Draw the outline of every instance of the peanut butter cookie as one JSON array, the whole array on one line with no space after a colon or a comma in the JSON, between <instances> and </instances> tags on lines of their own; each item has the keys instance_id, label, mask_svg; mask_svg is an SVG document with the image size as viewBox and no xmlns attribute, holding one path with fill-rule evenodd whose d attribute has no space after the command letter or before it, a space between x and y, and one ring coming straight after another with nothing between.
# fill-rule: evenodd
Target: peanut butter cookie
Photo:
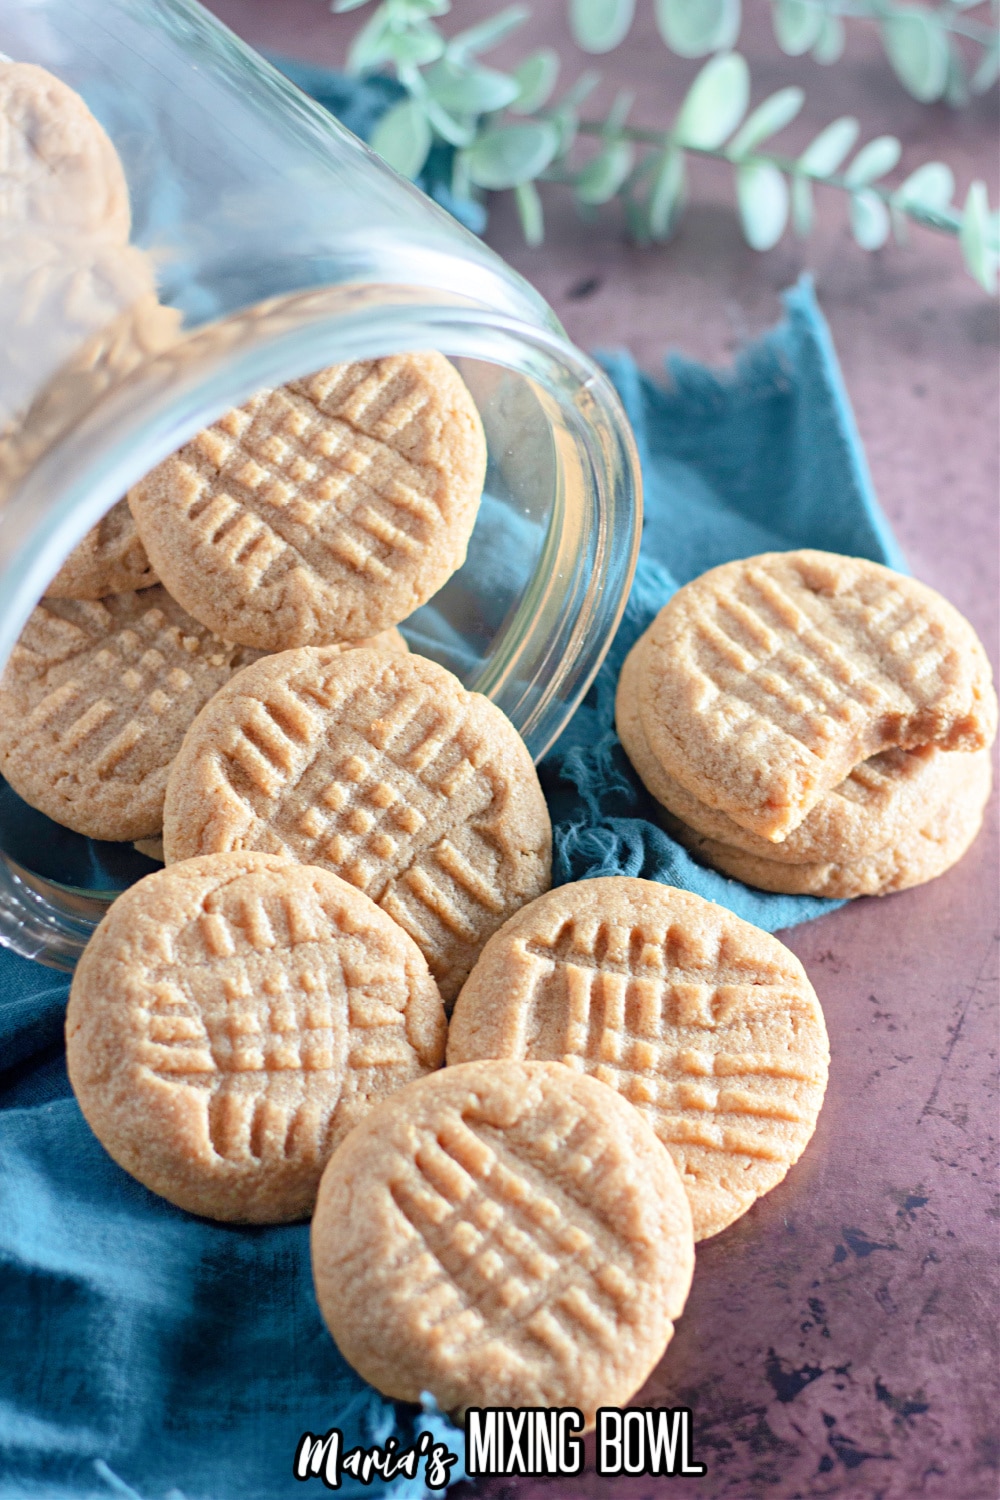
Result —
<instances>
[{"instance_id":1,"label":"peanut butter cookie","mask_svg":"<svg viewBox=\"0 0 1000 1500\"><path fill-rule=\"evenodd\" d=\"M70 235L82 233L125 242L129 238L130 212L126 180L116 149L79 94L45 69L34 64L0 61L0 234L12 226L29 225Z\"/></svg>"},{"instance_id":2,"label":"peanut butter cookie","mask_svg":"<svg viewBox=\"0 0 1000 1500\"><path fill-rule=\"evenodd\" d=\"M152 564L175 598L208 626L228 638L268 651L371 635L405 618L432 595L463 562L481 496L486 460L485 439L475 403L454 367L440 355L426 352L332 367L257 396L207 428L133 488L127 497Z\"/></svg>"},{"instance_id":3,"label":"peanut butter cookie","mask_svg":"<svg viewBox=\"0 0 1000 1500\"><path fill-rule=\"evenodd\" d=\"M690 1212L673 1163L641 1116L614 1093L588 1078L549 1063L485 1062L447 1069L404 1089L362 1122L333 1155L322 1179L312 1230L313 1269L320 1309L342 1353L363 1376L390 1397L415 1402L428 1390L445 1410L461 1413L468 1406L571 1406L592 1426L599 1406L624 1404L658 1363L685 1303L694 1264Z\"/></svg>"},{"instance_id":4,"label":"peanut butter cookie","mask_svg":"<svg viewBox=\"0 0 1000 1500\"><path fill-rule=\"evenodd\" d=\"M395 657L372 649L340 653L334 648L302 648L265 658L238 676L206 705L188 732L171 774L164 814L164 847L168 863L198 854L237 849L263 849L331 869L370 896L416 940L447 1000L453 999L487 938L519 907L545 890L550 882L551 830L548 812L530 756L511 723L485 697L468 691L445 669L416 655Z\"/></svg>"},{"instance_id":5,"label":"peanut butter cookie","mask_svg":"<svg viewBox=\"0 0 1000 1500\"><path fill-rule=\"evenodd\" d=\"M222 685L260 653L221 640L189 616L160 586L92 601L48 599L34 609L0 680L0 772L25 801L57 822L80 833L104 840L141 840L160 833L169 767L194 717ZM395 630L378 641L394 651L406 647Z\"/></svg>"},{"instance_id":6,"label":"peanut butter cookie","mask_svg":"<svg viewBox=\"0 0 1000 1500\"><path fill-rule=\"evenodd\" d=\"M197 859L148 876L117 899L93 936L74 974L67 1016L67 1059L71 1083L87 1121L114 1160L149 1188L184 1209L218 1219L262 1223L299 1219L310 1213L323 1166L337 1142L377 1101L441 1064L445 1031L444 1008L424 960L411 940L368 899L332 875L265 855L241 853Z\"/></svg>"},{"instance_id":7,"label":"peanut butter cookie","mask_svg":"<svg viewBox=\"0 0 1000 1500\"><path fill-rule=\"evenodd\" d=\"M967 621L933 589L872 562L814 551L767 554L717 567L678 591L650 626L641 649L638 709L647 748L662 768L698 800L763 838L780 844L855 766L886 750L934 744L945 750L979 750L990 744L996 728L996 702L985 652Z\"/></svg>"},{"instance_id":8,"label":"peanut butter cookie","mask_svg":"<svg viewBox=\"0 0 1000 1500\"><path fill-rule=\"evenodd\" d=\"M822 1010L800 962L779 941L696 894L628 877L605 877L560 887L521 910L487 943L456 1004L448 1039L448 1065L480 1058L551 1060L588 1073L615 1090L640 1110L671 1153L691 1202L695 1239L704 1239L724 1229L782 1180L813 1134L827 1081L829 1050Z\"/></svg>"},{"instance_id":9,"label":"peanut butter cookie","mask_svg":"<svg viewBox=\"0 0 1000 1500\"><path fill-rule=\"evenodd\" d=\"M647 790L686 828L685 843L692 832L715 844L742 851L769 864L843 866L897 845L912 833L917 822L942 810L966 784L973 756L966 752L945 752L930 744L912 750L890 749L856 766L838 787L823 795L800 825L777 845L748 831L723 812L703 804L661 766L650 751L644 735L638 701L642 652L640 643L626 659L620 675L616 703L616 727L626 753Z\"/></svg>"},{"instance_id":10,"label":"peanut butter cookie","mask_svg":"<svg viewBox=\"0 0 1000 1500\"><path fill-rule=\"evenodd\" d=\"M161 829L168 768L194 715L233 674L258 654L222 641L184 612L160 586L95 601L48 599L34 609L0 680L0 772L24 800L60 824L100 840L135 840L155 834Z\"/></svg>"},{"instance_id":11,"label":"peanut butter cookie","mask_svg":"<svg viewBox=\"0 0 1000 1500\"><path fill-rule=\"evenodd\" d=\"M707 864L747 884L775 892L813 895L837 899L883 895L913 887L941 876L964 856L979 832L991 786L990 751L941 754L945 775L939 779L936 798L920 809L889 844L853 859L844 857L791 862L774 859L706 837L670 815L667 825L676 838Z\"/></svg>"},{"instance_id":12,"label":"peanut butter cookie","mask_svg":"<svg viewBox=\"0 0 1000 1500\"><path fill-rule=\"evenodd\" d=\"M151 587L158 581L150 565L125 499L115 504L96 526L92 528L68 556L46 591L46 597L92 600Z\"/></svg>"}]
</instances>

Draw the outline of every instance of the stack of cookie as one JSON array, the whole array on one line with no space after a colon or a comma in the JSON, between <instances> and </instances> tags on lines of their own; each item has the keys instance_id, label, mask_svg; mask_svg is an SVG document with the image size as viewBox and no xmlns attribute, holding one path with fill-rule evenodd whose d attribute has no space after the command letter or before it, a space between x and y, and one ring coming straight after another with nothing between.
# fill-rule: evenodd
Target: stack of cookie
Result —
<instances>
[{"instance_id":1,"label":"stack of cookie","mask_svg":"<svg viewBox=\"0 0 1000 1500\"><path fill-rule=\"evenodd\" d=\"M168 770L195 715L231 676L262 655L305 645L341 651L360 643L398 653L407 649L394 627L434 593L463 561L477 512L486 466L486 443L475 403L452 364L434 352L335 365L257 395L199 433L120 500L68 557L26 626L0 683L0 771L24 800L65 826L99 840L148 842L159 838ZM54 435L52 422L73 416L69 391L91 400L106 384L178 336L179 315L158 305L152 261L129 243L131 213L126 177L114 145L79 95L41 67L0 61L0 123L6 166L0 189L0 312L9 309L7 364L0 380L0 488Z\"/></svg>"},{"instance_id":2,"label":"stack of cookie","mask_svg":"<svg viewBox=\"0 0 1000 1500\"><path fill-rule=\"evenodd\" d=\"M71 1082L84 1115L111 1156L142 1183L185 1210L223 1220L266 1224L301 1219L313 1212L314 1273L322 1311L344 1355L384 1393L416 1402L428 1388L447 1411L474 1405L576 1405L590 1423L599 1405L626 1401L661 1357L684 1305L695 1264L692 1214L678 1170L647 1120L619 1093L556 1062L486 1061L441 1070L446 1026L440 995L417 946L375 903L331 874L270 855L239 853L196 857L148 877L122 896L103 921L75 973L67 1016L67 1055Z\"/></svg>"},{"instance_id":3,"label":"stack of cookie","mask_svg":"<svg viewBox=\"0 0 1000 1500\"><path fill-rule=\"evenodd\" d=\"M115 1159L153 1189L191 1211L242 1221L277 1222L309 1213L323 1165L340 1138L380 1099L444 1062L445 1001L454 998L492 932L550 884L551 827L538 779L524 744L501 711L432 662L375 648L301 647L264 657L245 667L211 698L185 736L168 777L164 839L167 866L120 895L91 939L74 977L67 1019L68 1071L84 1113Z\"/></svg>"},{"instance_id":4,"label":"stack of cookie","mask_svg":"<svg viewBox=\"0 0 1000 1500\"><path fill-rule=\"evenodd\" d=\"M444 1408L574 1406L591 1425L600 1406L624 1404L662 1356L691 1286L695 1242L724 1230L783 1179L814 1133L827 1082L829 1049L822 1008L800 963L779 941L701 897L638 879L596 879L551 891L550 815L527 749L503 713L439 666L409 653L395 628L463 562L485 473L485 441L471 395L441 355L421 354L330 367L232 409L148 475L74 551L29 622L0 683L0 770L25 799L68 827L101 838L143 840L160 833L166 867L124 892L100 924L75 973L67 1014L68 1072L82 1111L111 1156L142 1183L184 1210L231 1222L282 1223L313 1215L313 1265L319 1306L344 1355L385 1394L415 1402L429 1389ZM723 869L773 889L843 894L896 889L938 873L963 852L980 821L997 710L984 654L966 621L932 591L870 563L803 551L718 568L677 593L627 659L618 691L618 729L636 768L685 841Z\"/></svg>"},{"instance_id":5,"label":"stack of cookie","mask_svg":"<svg viewBox=\"0 0 1000 1500\"><path fill-rule=\"evenodd\" d=\"M668 1343L690 1281L693 1243L725 1229L782 1180L814 1133L827 1082L829 1048L822 1010L800 962L778 940L696 895L639 879L612 876L561 887L525 906L489 940L459 996L448 1030L446 1070L407 1086L375 1110L334 1152L321 1182L311 1237L318 1304L342 1352L381 1391L411 1402L430 1389L443 1407L573 1405L592 1423L598 1406L624 1402L641 1384Z\"/></svg>"},{"instance_id":6,"label":"stack of cookie","mask_svg":"<svg viewBox=\"0 0 1000 1500\"><path fill-rule=\"evenodd\" d=\"M392 655L374 647L349 651L305 647L263 658L234 677L204 708L185 737L168 778L164 820L164 850L168 866L201 855L255 849L328 870L371 898L417 942L446 1001L453 1001L488 937L514 912L548 888L551 874L551 827L546 804L528 751L508 719L483 696L468 691L444 668L416 655Z\"/></svg>"},{"instance_id":7,"label":"stack of cookie","mask_svg":"<svg viewBox=\"0 0 1000 1500\"><path fill-rule=\"evenodd\" d=\"M126 176L115 147L80 95L44 67L0 59L0 132L3 166L0 176L0 326L4 358L0 364L0 498L4 497L41 453L61 436L104 391L148 357L168 347L180 335L180 313L159 303L156 291L156 268L152 257L130 242L131 214Z\"/></svg>"},{"instance_id":8,"label":"stack of cookie","mask_svg":"<svg viewBox=\"0 0 1000 1500\"><path fill-rule=\"evenodd\" d=\"M185 858L131 887L108 912L75 972L66 1020L69 1078L86 1119L116 1162L182 1209L223 1220L271 1224L313 1216L312 1251L318 1305L344 1356L386 1395L414 1402L429 1389L444 1409L460 1414L470 1406L575 1406L590 1426L600 1405L625 1404L663 1355L691 1286L695 1243L729 1225L782 1180L813 1134L826 1086L829 1050L822 1010L800 963L779 941L700 897L634 878L595 879L524 902L484 946L447 1025L441 994L417 942L370 897L327 869L272 853L230 851ZM322 698L299 678L284 710ZM337 673L359 675L360 652L334 659ZM356 703L343 751L355 761ZM313 788L302 795L314 809L332 805ZM214 803L205 784L203 810L210 822Z\"/></svg>"},{"instance_id":9,"label":"stack of cookie","mask_svg":"<svg viewBox=\"0 0 1000 1500\"><path fill-rule=\"evenodd\" d=\"M768 554L717 567L678 591L632 649L620 675L616 707L618 735L638 775L665 810L664 824L701 859L729 875L766 890L836 897L885 894L927 881L944 872L964 854L980 828L991 779L989 749L995 735L997 710L986 653L968 622L933 589L872 562L813 551Z\"/></svg>"},{"instance_id":10,"label":"stack of cookie","mask_svg":"<svg viewBox=\"0 0 1000 1500\"><path fill-rule=\"evenodd\" d=\"M234 850L274 853L331 871L368 895L418 942L446 999L452 1001L490 933L549 884L551 832L548 813L528 751L505 715L438 665L410 654L394 623L425 600L463 560L485 472L485 442L475 405L454 368L440 355L423 353L331 368L257 397L199 434L130 492L128 513L111 513L62 569L53 596L35 609L0 682L0 770L24 800L67 827L100 839L146 841L161 835L166 862ZM62 597L71 586L88 598Z\"/></svg>"},{"instance_id":11,"label":"stack of cookie","mask_svg":"<svg viewBox=\"0 0 1000 1500\"><path fill-rule=\"evenodd\" d=\"M474 401L452 365L438 354L419 354L331 367L233 409L153 471L74 550L29 621L0 683L0 771L24 800L76 832L107 840L145 840L160 834L168 769L195 714L235 672L265 653L308 644L342 650L362 642L395 652L407 650L394 625L430 596L462 562L476 516L485 469L485 441Z\"/></svg>"},{"instance_id":12,"label":"stack of cookie","mask_svg":"<svg viewBox=\"0 0 1000 1500\"><path fill-rule=\"evenodd\" d=\"M45 689L25 719L65 784L82 781L72 758L109 724L117 750L88 763L90 804L114 809L115 770L141 756L146 814L161 813L166 867L121 895L97 930L74 976L66 1023L69 1075L82 1111L111 1156L144 1184L185 1210L235 1222L281 1223L310 1215L317 1299L343 1354L386 1394L413 1401L429 1388L444 1407L574 1405L590 1424L601 1404L625 1402L663 1355L691 1284L695 1241L721 1231L782 1180L814 1133L830 1055L821 1008L800 963L775 939L697 896L635 879L594 880L548 893L552 828L528 751L501 712L434 663L380 643L295 646L272 654L213 635L158 585L139 594L57 604L30 629L10 673ZM128 738L114 684L136 692L143 672L167 674L153 710L164 728ZM185 692L207 698L185 730ZM81 705L85 664L100 685ZM239 631L247 603L229 595ZM135 619L130 601L157 599ZM444 1006L459 996L449 1032Z\"/></svg>"}]
</instances>

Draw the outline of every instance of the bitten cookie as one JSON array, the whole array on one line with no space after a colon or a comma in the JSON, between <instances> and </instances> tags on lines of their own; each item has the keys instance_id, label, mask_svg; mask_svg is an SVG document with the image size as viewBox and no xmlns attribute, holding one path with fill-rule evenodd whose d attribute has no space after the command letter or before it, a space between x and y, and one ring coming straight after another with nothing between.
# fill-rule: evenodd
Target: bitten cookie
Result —
<instances>
[{"instance_id":1,"label":"bitten cookie","mask_svg":"<svg viewBox=\"0 0 1000 1500\"><path fill-rule=\"evenodd\" d=\"M14 226L30 225L69 235L82 233L126 242L130 232L130 212L127 186L121 163L112 143L79 94L45 69L28 63L0 62L0 233Z\"/></svg>"},{"instance_id":2,"label":"bitten cookie","mask_svg":"<svg viewBox=\"0 0 1000 1500\"><path fill-rule=\"evenodd\" d=\"M789 894L807 894L838 899L883 895L921 885L943 874L963 857L979 833L992 782L990 751L942 754L944 776L938 778L935 799L917 811L892 841L853 860L844 857L791 862L771 858L706 837L668 814L668 826L676 838L707 864L734 878L765 890Z\"/></svg>"},{"instance_id":3,"label":"bitten cookie","mask_svg":"<svg viewBox=\"0 0 1000 1500\"><path fill-rule=\"evenodd\" d=\"M95 525L69 555L46 590L46 597L91 600L151 587L158 581L139 538L130 510L123 498Z\"/></svg>"},{"instance_id":4,"label":"bitten cookie","mask_svg":"<svg viewBox=\"0 0 1000 1500\"><path fill-rule=\"evenodd\" d=\"M511 723L485 697L468 691L445 669L416 655L395 658L370 649L339 654L335 648L302 648L265 658L230 683L204 708L186 736L170 778L163 821L167 863L203 853L248 847L289 854L303 862L327 867L368 894L417 941L446 1000L453 999L487 938L518 908L545 890L550 883L551 829L548 812L530 756Z\"/></svg>"},{"instance_id":5,"label":"bitten cookie","mask_svg":"<svg viewBox=\"0 0 1000 1500\"><path fill-rule=\"evenodd\" d=\"M986 654L968 622L933 589L872 562L812 551L767 554L717 567L676 592L649 628L641 648L639 714L648 750L665 771L699 800L760 837L779 843L861 762L888 749L934 744L945 750L977 750L989 745L996 730L996 706Z\"/></svg>"},{"instance_id":6,"label":"bitten cookie","mask_svg":"<svg viewBox=\"0 0 1000 1500\"><path fill-rule=\"evenodd\" d=\"M461 1413L467 1407L575 1406L592 1426L598 1406L625 1404L660 1360L688 1294L694 1259L689 1208L672 1162L640 1115L603 1086L555 1065L497 1062L451 1067L404 1089L360 1124L332 1157L322 1179L312 1230L313 1271L320 1309L342 1353L363 1377L392 1398L415 1402L428 1390L445 1410Z\"/></svg>"},{"instance_id":7,"label":"bitten cookie","mask_svg":"<svg viewBox=\"0 0 1000 1500\"><path fill-rule=\"evenodd\" d=\"M454 367L439 354L423 353L337 366L259 394L206 429L134 487L127 497L153 566L173 595L198 618L227 638L269 651L367 636L401 621L430 597L463 562L480 500L486 464L485 439L475 403Z\"/></svg>"},{"instance_id":8,"label":"bitten cookie","mask_svg":"<svg viewBox=\"0 0 1000 1500\"><path fill-rule=\"evenodd\" d=\"M136 841L160 833L168 769L194 716L219 688L259 653L220 640L192 618L159 586L95 601L49 599L34 609L0 680L0 772L25 801L60 824L93 838ZM393 650L404 644L394 630L387 641Z\"/></svg>"},{"instance_id":9,"label":"bitten cookie","mask_svg":"<svg viewBox=\"0 0 1000 1500\"><path fill-rule=\"evenodd\" d=\"M143 1184L180 1207L216 1219L263 1223L300 1219L310 1212L323 1166L337 1142L371 1107L402 1086L441 1064L445 1032L444 1007L424 960L411 940L368 899L332 875L261 854L229 854L197 859L148 876L117 899L91 939L74 974L66 1022L68 1071L87 1123L114 1159Z\"/></svg>"},{"instance_id":10,"label":"bitten cookie","mask_svg":"<svg viewBox=\"0 0 1000 1500\"><path fill-rule=\"evenodd\" d=\"M619 679L616 703L616 728L624 749L647 790L689 833L773 864L844 866L898 845L912 834L917 823L939 814L967 785L971 765L987 752L945 752L930 744L913 750L890 749L856 766L838 787L823 795L800 825L777 845L743 828L725 813L702 803L665 770L650 752L643 730L639 707L642 653L640 643L626 658Z\"/></svg>"},{"instance_id":11,"label":"bitten cookie","mask_svg":"<svg viewBox=\"0 0 1000 1500\"><path fill-rule=\"evenodd\" d=\"M691 1205L696 1240L722 1231L782 1180L813 1134L827 1083L829 1048L822 1010L801 964L779 941L711 902L684 891L634 878L608 876L559 887L521 910L489 941L460 995L449 1027L448 1065L480 1058L551 1060L591 1074L641 1110L678 1165Z\"/></svg>"}]
</instances>

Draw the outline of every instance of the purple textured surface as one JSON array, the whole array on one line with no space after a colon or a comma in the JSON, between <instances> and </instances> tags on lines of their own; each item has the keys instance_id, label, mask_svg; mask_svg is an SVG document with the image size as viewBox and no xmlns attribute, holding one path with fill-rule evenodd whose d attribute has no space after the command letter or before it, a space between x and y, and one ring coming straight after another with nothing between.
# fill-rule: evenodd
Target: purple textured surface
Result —
<instances>
[{"instance_id":1,"label":"purple textured surface","mask_svg":"<svg viewBox=\"0 0 1000 1500\"><path fill-rule=\"evenodd\" d=\"M564 1481L487 1481L452 1493L513 1500L580 1500L584 1497L884 1500L996 1500L1000 1465L997 1312L997 822L995 801L982 835L960 866L926 887L881 900L864 900L785 936L812 977L826 1011L833 1053L832 1079L816 1138L788 1179L728 1232L701 1247L691 1296L668 1355L636 1401L693 1407L697 1457L709 1465L706 1479L610 1479L592 1472ZM763 257L743 245L732 214L730 172L711 163L695 168L692 206L674 243L650 252L626 244L614 209L584 224L560 189L547 192L548 239L538 251L524 248L509 204L493 208L489 239L552 303L574 340L586 348L626 345L652 370L670 346L717 362L778 316L777 294L808 263L831 325L879 493L916 575L940 589L970 616L995 660L997 613L997 310L964 273L954 242L917 231L909 246L867 255L852 246L840 195L822 194L817 233L806 249L791 240ZM779 56L761 2L749 5L741 45L754 70L754 99L794 79L807 87L807 110L787 135L792 150L837 114L856 113L866 138L891 130L906 142L902 171L936 157L953 165L962 197L973 176L985 176L996 201L996 98L981 100L962 113L915 104L894 80L867 23L850 23L847 57L831 69ZM256 45L337 66L361 16L331 17L323 0L212 0L215 13ZM623 83L637 88L635 123L665 125L697 65L671 58L653 31L651 4L643 4L627 44L599 62L605 77L595 110ZM544 0L529 27L495 56L501 63L544 41L559 46L570 78L586 61L568 41L562 2ZM455 23L463 26L498 8L490 0L459 0Z\"/></svg>"}]
</instances>

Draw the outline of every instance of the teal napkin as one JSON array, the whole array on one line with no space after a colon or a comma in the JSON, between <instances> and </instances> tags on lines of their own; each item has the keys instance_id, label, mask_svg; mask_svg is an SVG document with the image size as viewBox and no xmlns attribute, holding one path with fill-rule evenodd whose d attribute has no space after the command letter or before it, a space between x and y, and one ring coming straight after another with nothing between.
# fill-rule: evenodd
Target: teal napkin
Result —
<instances>
[{"instance_id":1,"label":"teal napkin","mask_svg":"<svg viewBox=\"0 0 1000 1500\"><path fill-rule=\"evenodd\" d=\"M462 1438L440 1417L386 1401L349 1370L322 1325L310 1282L307 1227L237 1228L195 1219L150 1194L113 1164L88 1130L69 1090L61 1041L67 979L0 951L0 1496L52 1500L287 1500L323 1490L318 1477L303 1488L292 1476L298 1435L341 1427L348 1447L429 1430L462 1454ZM676 587L717 562L763 550L810 545L903 564L873 493L828 333L807 281L786 294L786 321L747 350L731 374L719 375L678 357L670 361L667 387L642 374L625 353L605 357L637 434L646 488L646 516L640 564L621 628L588 698L540 769L555 824L557 881L624 872L686 886L771 929L807 919L834 904L756 892L696 865L656 824L656 811L624 758L613 731L613 684L627 649ZM371 122L392 92L314 74L314 80ZM419 1479L389 1485L394 1498L425 1494ZM341 1492L349 1498L386 1492L347 1478Z\"/></svg>"}]
</instances>

